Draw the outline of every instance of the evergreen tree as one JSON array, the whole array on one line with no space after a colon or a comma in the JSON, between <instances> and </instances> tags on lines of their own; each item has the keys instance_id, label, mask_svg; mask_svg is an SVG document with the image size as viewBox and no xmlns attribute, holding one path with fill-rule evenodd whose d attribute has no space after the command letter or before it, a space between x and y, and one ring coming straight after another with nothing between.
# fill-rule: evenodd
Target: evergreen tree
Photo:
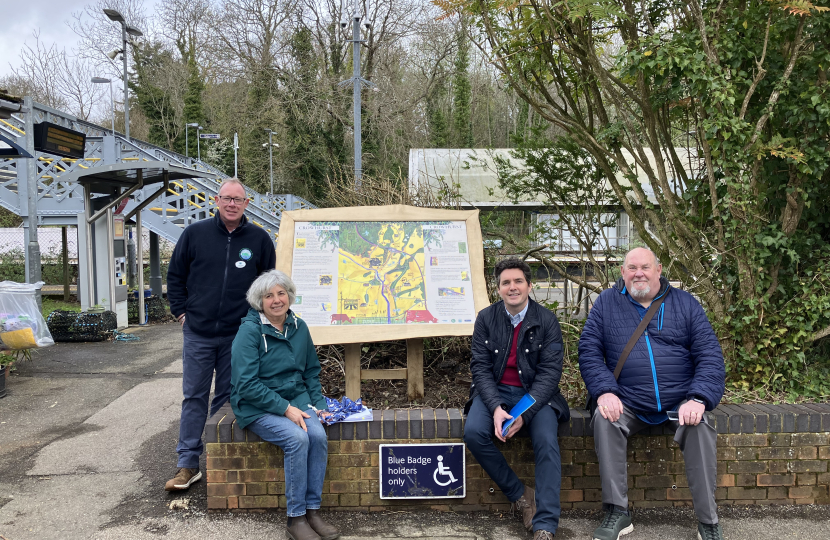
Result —
<instances>
[{"instance_id":1,"label":"evergreen tree","mask_svg":"<svg viewBox=\"0 0 830 540\"><path fill-rule=\"evenodd\" d=\"M454 141L455 145L460 148L472 148L474 143L472 129L471 99L472 95L468 70L469 66L469 40L467 36L465 21L462 17L462 23L457 35L457 51L454 65L453 90L453 107Z\"/></svg>"},{"instance_id":2,"label":"evergreen tree","mask_svg":"<svg viewBox=\"0 0 830 540\"><path fill-rule=\"evenodd\" d=\"M192 45L191 50L188 56L187 65L188 78L187 81L187 89L184 99L184 112L183 114L185 123L197 123L201 125L204 121L203 107L202 102L202 96L205 86L202 80L196 60ZM188 147L188 155L192 156L196 155L198 130L194 130L194 137L186 136ZM184 149L184 141L180 140L178 146Z\"/></svg>"}]
</instances>

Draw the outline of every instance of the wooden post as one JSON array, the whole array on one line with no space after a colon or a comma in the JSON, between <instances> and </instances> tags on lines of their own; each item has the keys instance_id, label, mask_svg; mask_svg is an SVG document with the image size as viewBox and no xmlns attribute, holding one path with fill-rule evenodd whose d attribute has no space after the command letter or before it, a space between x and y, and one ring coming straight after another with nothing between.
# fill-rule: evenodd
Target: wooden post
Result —
<instances>
[{"instance_id":1,"label":"wooden post","mask_svg":"<svg viewBox=\"0 0 830 540\"><path fill-rule=\"evenodd\" d=\"M62 235L62 247L64 294L64 301L68 303L70 294L70 282L68 258L68 241L67 226L61 227Z\"/></svg>"},{"instance_id":2,"label":"wooden post","mask_svg":"<svg viewBox=\"0 0 830 540\"><path fill-rule=\"evenodd\" d=\"M419 338L415 339L407 339L407 394L410 401L423 398L424 394L423 360L424 352L424 348L423 339Z\"/></svg>"},{"instance_id":3,"label":"wooden post","mask_svg":"<svg viewBox=\"0 0 830 540\"><path fill-rule=\"evenodd\" d=\"M361 343L355 344L345 344L345 374L346 382L345 395L354 401L360 398L361 378L361 364L360 360L361 354Z\"/></svg>"}]
</instances>

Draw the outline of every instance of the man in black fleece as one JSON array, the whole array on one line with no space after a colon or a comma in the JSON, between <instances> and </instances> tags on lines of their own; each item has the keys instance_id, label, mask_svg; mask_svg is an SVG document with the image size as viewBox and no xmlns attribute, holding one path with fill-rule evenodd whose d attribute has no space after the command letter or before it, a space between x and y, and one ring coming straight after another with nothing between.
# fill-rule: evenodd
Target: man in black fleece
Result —
<instances>
[{"instance_id":1,"label":"man in black fleece","mask_svg":"<svg viewBox=\"0 0 830 540\"><path fill-rule=\"evenodd\" d=\"M276 260L274 245L268 233L243 216L248 203L246 191L238 178L224 180L215 199L218 212L211 218L192 224L186 228L177 243L170 261L167 283L171 312L183 326L183 397L178 446L178 473L164 485L167 491L185 490L202 477L198 462L203 449L202 434L208 415L208 403L212 381L215 371L215 389L210 411L211 416L229 399L231 372L231 345L248 307L245 295L252 282L263 272L274 268Z\"/></svg>"}]
</instances>

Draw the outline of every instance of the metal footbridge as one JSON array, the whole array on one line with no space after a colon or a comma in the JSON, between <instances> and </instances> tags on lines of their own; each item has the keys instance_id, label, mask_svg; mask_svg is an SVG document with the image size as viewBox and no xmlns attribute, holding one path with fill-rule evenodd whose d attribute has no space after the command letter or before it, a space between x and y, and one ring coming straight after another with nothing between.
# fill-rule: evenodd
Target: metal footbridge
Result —
<instances>
[{"instance_id":1,"label":"metal footbridge","mask_svg":"<svg viewBox=\"0 0 830 540\"><path fill-rule=\"evenodd\" d=\"M121 211L125 216L152 198L141 210L141 224L152 232L174 243L188 224L213 215L220 182L227 174L202 161L120 134L33 101L28 111L0 119L0 133L13 140L32 154L35 159L13 159L0 162L0 205L22 217L28 228L36 225L29 219L28 190L36 177L37 195L36 226L61 225L77 226L79 214L85 213L83 187L77 180L79 174L89 173L91 169L129 163L141 168L143 162L163 162L192 173L192 177L169 181L163 190L157 185L137 189ZM37 152L27 144L26 126L46 121L87 134L84 159L63 158ZM282 211L314 207L310 202L292 195L261 194L246 188L250 202L245 212L249 220L267 231L276 244Z\"/></svg>"}]
</instances>

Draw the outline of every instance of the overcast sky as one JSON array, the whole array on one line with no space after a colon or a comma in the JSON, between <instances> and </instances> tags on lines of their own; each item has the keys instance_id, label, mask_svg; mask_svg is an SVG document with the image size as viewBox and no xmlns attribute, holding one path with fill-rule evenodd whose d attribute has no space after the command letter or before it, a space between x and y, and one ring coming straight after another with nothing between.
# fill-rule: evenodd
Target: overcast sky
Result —
<instances>
[{"instance_id":1,"label":"overcast sky","mask_svg":"<svg viewBox=\"0 0 830 540\"><path fill-rule=\"evenodd\" d=\"M39 30L41 42L48 46L54 43L70 52L77 42L77 36L67 24L71 19L73 12L81 12L85 5L93 3L89 0L0 0L0 17L3 21L0 25L0 76L10 75L12 66L16 67L20 64L19 53L25 43L34 45L33 31ZM154 5L162 0L144 0L145 9L149 13Z\"/></svg>"}]
</instances>

